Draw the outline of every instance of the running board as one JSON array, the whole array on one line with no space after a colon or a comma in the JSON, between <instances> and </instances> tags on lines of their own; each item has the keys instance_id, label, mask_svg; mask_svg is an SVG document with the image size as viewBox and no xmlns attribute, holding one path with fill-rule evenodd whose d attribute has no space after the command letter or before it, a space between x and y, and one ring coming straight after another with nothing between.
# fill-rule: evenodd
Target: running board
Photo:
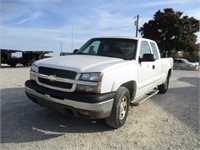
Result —
<instances>
[{"instance_id":1,"label":"running board","mask_svg":"<svg viewBox=\"0 0 200 150\"><path fill-rule=\"evenodd\" d=\"M153 90L152 92L148 93L145 95L139 98L134 100L134 101L131 102L131 106L137 106L144 102L151 97L155 95L160 91L158 90Z\"/></svg>"}]
</instances>

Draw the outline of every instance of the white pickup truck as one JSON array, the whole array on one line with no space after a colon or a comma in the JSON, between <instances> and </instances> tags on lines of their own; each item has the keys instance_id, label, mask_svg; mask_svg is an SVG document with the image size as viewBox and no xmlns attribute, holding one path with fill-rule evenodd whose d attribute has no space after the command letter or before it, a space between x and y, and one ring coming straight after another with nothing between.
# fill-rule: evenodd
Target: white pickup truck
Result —
<instances>
[{"instance_id":1,"label":"white pickup truck","mask_svg":"<svg viewBox=\"0 0 200 150\"><path fill-rule=\"evenodd\" d=\"M105 119L106 124L113 128L119 128L125 123L128 113L129 107L132 105L138 105L145 100L159 92L160 93L167 93L169 82L173 66L173 62L172 58L165 58L161 59L157 44L152 40L141 38L119 37L100 37L98 38L93 38L86 42L79 50L75 50L73 55L55 57L37 61L32 64L30 74L30 80L26 81L25 86L25 91L28 97L34 102L40 105L48 108L57 110L61 112L79 117L94 119Z\"/></svg>"}]
</instances>

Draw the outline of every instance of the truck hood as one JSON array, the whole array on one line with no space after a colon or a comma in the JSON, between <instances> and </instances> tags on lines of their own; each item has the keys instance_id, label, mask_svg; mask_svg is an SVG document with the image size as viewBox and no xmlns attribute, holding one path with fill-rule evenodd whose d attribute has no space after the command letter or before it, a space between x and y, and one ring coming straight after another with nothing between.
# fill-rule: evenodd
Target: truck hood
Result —
<instances>
[{"instance_id":1,"label":"truck hood","mask_svg":"<svg viewBox=\"0 0 200 150\"><path fill-rule=\"evenodd\" d=\"M78 73L87 72L104 72L108 70L122 66L131 61L129 61L117 58L107 57L100 56L86 55L70 55L66 56L62 56L45 59L40 60L35 62L35 63L37 66L41 66L66 70L70 70L75 71Z\"/></svg>"}]
</instances>

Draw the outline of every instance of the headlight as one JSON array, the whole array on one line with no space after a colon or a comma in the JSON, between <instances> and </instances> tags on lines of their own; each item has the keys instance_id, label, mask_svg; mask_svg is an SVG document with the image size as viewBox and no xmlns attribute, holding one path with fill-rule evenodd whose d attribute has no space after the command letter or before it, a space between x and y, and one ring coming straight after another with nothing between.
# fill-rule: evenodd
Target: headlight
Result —
<instances>
[{"instance_id":1,"label":"headlight","mask_svg":"<svg viewBox=\"0 0 200 150\"><path fill-rule=\"evenodd\" d=\"M76 88L76 91L82 92L97 93L101 93L101 82L103 74L98 72L93 72L91 73L82 73L79 79L80 80L88 82L94 82L98 83L94 86L95 85L91 86L93 85L85 85L81 84L81 85L78 84Z\"/></svg>"},{"instance_id":2,"label":"headlight","mask_svg":"<svg viewBox=\"0 0 200 150\"><path fill-rule=\"evenodd\" d=\"M88 81L92 81L99 82L102 80L102 74L100 73L83 73L82 75L81 73L80 80Z\"/></svg>"},{"instance_id":3,"label":"headlight","mask_svg":"<svg viewBox=\"0 0 200 150\"><path fill-rule=\"evenodd\" d=\"M36 72L37 72L38 67L33 63L31 66L31 71Z\"/></svg>"},{"instance_id":4,"label":"headlight","mask_svg":"<svg viewBox=\"0 0 200 150\"><path fill-rule=\"evenodd\" d=\"M31 65L30 78L30 79L36 81L35 71L36 73L38 70L38 68L34 63Z\"/></svg>"}]
</instances>

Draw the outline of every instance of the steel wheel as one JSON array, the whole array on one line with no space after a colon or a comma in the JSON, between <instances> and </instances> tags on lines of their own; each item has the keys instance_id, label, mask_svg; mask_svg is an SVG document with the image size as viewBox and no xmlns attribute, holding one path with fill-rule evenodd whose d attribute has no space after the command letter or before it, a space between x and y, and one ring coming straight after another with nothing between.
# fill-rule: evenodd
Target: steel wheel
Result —
<instances>
[{"instance_id":1,"label":"steel wheel","mask_svg":"<svg viewBox=\"0 0 200 150\"><path fill-rule=\"evenodd\" d=\"M122 119L126 116L127 110L127 97L123 97L121 102L120 107L119 119L122 120L124 120Z\"/></svg>"}]
</instances>

